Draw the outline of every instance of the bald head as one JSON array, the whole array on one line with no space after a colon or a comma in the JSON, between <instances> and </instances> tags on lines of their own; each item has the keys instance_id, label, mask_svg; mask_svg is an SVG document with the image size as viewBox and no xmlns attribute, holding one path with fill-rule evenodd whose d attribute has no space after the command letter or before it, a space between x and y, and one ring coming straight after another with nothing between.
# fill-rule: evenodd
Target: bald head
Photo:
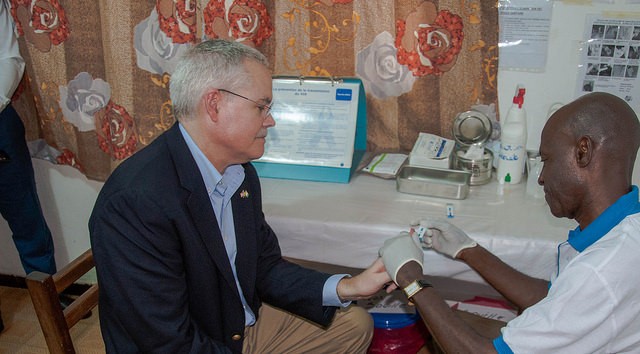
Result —
<instances>
[{"instance_id":1,"label":"bald head","mask_svg":"<svg viewBox=\"0 0 640 354\"><path fill-rule=\"evenodd\" d=\"M624 100L610 94L598 92L585 95L556 111L546 123L542 133L540 151L544 166L538 181L544 187L546 200L554 216L575 218L583 229L617 199L630 191L633 169L640 141L640 123L635 113Z\"/></svg>"},{"instance_id":2,"label":"bald head","mask_svg":"<svg viewBox=\"0 0 640 354\"><path fill-rule=\"evenodd\" d=\"M636 115L629 105L623 100L614 95L602 92L595 92L580 97L559 110L550 118L548 125L574 138L575 142L582 137L589 137L595 144L599 156L603 154L610 158L619 157L620 168L626 171L632 172L635 159L640 143L640 123ZM618 159L610 159L611 162Z\"/></svg>"}]
</instances>

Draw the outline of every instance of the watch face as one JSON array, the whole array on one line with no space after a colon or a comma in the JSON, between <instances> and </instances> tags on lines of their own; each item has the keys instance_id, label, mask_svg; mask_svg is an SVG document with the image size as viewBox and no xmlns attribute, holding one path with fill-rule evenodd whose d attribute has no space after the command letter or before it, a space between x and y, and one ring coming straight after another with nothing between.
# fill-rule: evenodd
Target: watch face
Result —
<instances>
[{"instance_id":1,"label":"watch face","mask_svg":"<svg viewBox=\"0 0 640 354\"><path fill-rule=\"evenodd\" d=\"M416 279L408 285L403 289L402 289L407 297L407 298L411 299L414 296L421 290L425 288L433 287L433 285L427 281L422 279Z\"/></svg>"},{"instance_id":2,"label":"watch face","mask_svg":"<svg viewBox=\"0 0 640 354\"><path fill-rule=\"evenodd\" d=\"M425 280L421 279L417 279L411 283L406 287L403 290L409 299L414 296L421 290L426 287L433 287L430 283Z\"/></svg>"}]
</instances>

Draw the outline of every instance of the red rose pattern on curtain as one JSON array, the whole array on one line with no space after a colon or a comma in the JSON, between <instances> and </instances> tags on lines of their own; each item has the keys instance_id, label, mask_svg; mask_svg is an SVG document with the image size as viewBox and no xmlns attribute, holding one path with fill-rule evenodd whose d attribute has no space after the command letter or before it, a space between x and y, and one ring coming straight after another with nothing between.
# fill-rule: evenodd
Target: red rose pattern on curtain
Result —
<instances>
[{"instance_id":1,"label":"red rose pattern on curtain","mask_svg":"<svg viewBox=\"0 0 640 354\"><path fill-rule=\"evenodd\" d=\"M168 91L170 77L180 56L194 43L206 38L224 38L255 47L268 57L275 75L334 76L359 77L363 82L367 95L368 149L374 151L408 151L421 130L450 138L451 123L456 114L476 104L497 104L497 67L498 15L496 2L475 0L426 1L304 0L263 1L255 0L158 0L154 2L95 0L10 0L22 54L27 63L26 76L13 98L14 105L25 121L28 139L43 138L60 152L58 162L76 167L91 179L104 180L120 162L148 144L174 123Z\"/></svg>"}]
</instances>

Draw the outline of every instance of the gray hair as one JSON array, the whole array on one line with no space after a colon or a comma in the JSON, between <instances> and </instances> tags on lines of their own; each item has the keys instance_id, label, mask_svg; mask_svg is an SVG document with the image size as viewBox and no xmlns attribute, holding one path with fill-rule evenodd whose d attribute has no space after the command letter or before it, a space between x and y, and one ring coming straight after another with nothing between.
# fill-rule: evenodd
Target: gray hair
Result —
<instances>
[{"instance_id":1,"label":"gray hair","mask_svg":"<svg viewBox=\"0 0 640 354\"><path fill-rule=\"evenodd\" d=\"M268 62L265 56L257 50L242 44L219 39L202 42L188 50L181 59L170 79L170 97L172 102L174 116L179 120L191 117L195 114L199 101L208 89L215 88L221 88L233 90L243 85L250 84L251 80L244 68L245 60L254 60L268 67Z\"/></svg>"}]
</instances>

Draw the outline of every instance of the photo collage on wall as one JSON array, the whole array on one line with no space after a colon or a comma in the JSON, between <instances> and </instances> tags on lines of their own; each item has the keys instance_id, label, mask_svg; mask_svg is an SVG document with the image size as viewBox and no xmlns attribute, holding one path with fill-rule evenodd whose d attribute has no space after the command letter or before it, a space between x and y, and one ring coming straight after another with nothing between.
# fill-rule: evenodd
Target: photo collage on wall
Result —
<instances>
[{"instance_id":1,"label":"photo collage on wall","mask_svg":"<svg viewBox=\"0 0 640 354\"><path fill-rule=\"evenodd\" d=\"M601 91L615 94L629 102L636 96L638 73L640 62L640 20L616 19L599 19L595 18L588 22L585 31L585 45L583 49L582 74L578 84L578 93L583 94L595 91Z\"/></svg>"},{"instance_id":2,"label":"photo collage on wall","mask_svg":"<svg viewBox=\"0 0 640 354\"><path fill-rule=\"evenodd\" d=\"M587 51L587 57L594 60L587 63L587 76L623 77L636 78L638 73L638 59L640 59L640 26L626 26L595 24L592 27L592 34L591 39L595 40L590 42Z\"/></svg>"}]
</instances>

